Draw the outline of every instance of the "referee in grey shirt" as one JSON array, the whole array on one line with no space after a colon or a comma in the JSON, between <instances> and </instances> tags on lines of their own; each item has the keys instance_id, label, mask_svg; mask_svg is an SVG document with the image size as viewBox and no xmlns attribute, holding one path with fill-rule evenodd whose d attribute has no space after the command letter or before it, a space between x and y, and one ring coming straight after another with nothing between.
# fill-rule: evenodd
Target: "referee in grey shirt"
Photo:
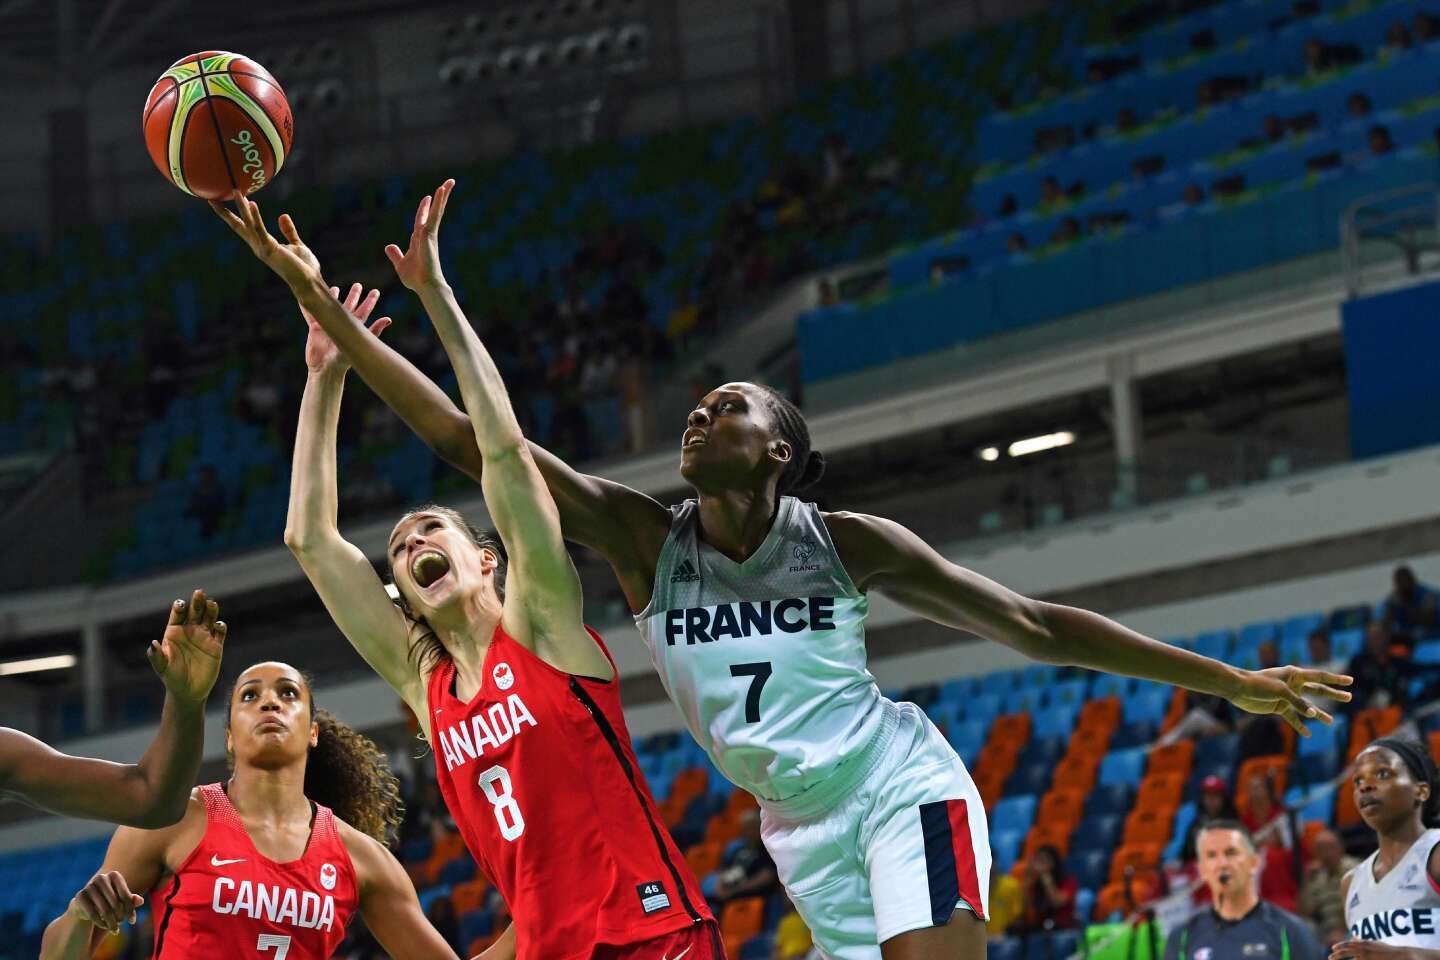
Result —
<instances>
[{"instance_id":1,"label":"referee in grey shirt","mask_svg":"<svg viewBox=\"0 0 1440 960\"><path fill-rule=\"evenodd\" d=\"M1171 933L1165 948L1164 960L1315 960L1325 960L1326 953L1304 920L1272 904L1259 901L1256 882L1260 860L1253 838L1245 825L1233 820L1216 820L1203 827L1196 841L1199 874L1211 891L1212 904Z\"/></svg>"}]
</instances>

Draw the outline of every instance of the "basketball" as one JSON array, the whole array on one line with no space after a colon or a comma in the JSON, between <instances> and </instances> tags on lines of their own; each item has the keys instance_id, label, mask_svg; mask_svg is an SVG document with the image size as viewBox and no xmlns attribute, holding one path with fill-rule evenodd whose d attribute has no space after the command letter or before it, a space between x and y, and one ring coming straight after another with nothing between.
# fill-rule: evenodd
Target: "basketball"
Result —
<instances>
[{"instance_id":1,"label":"basketball","mask_svg":"<svg viewBox=\"0 0 1440 960\"><path fill-rule=\"evenodd\" d=\"M143 128L148 151L159 171L179 189L203 199L220 200L230 198L238 191L248 195L264 187L280 170L291 146L293 131L292 112L282 88L266 69L254 61L235 53L208 51L181 58L161 75L148 95L143 112Z\"/></svg>"}]
</instances>

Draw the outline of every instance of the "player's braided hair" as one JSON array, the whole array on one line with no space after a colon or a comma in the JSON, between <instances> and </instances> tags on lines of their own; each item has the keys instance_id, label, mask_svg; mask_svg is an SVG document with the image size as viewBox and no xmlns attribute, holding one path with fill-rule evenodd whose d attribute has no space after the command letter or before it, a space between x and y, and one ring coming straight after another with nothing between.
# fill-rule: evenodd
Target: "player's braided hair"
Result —
<instances>
[{"instance_id":1,"label":"player's braided hair","mask_svg":"<svg viewBox=\"0 0 1440 960\"><path fill-rule=\"evenodd\" d=\"M822 478L826 465L825 455L812 450L808 424L803 414L794 403L774 389L764 385L757 385L774 420L778 434L792 447L792 457L783 470L777 485L777 494L784 495L798 493L810 488Z\"/></svg>"},{"instance_id":2,"label":"player's braided hair","mask_svg":"<svg viewBox=\"0 0 1440 960\"><path fill-rule=\"evenodd\" d=\"M330 808L335 815L352 827L384 844L390 843L404 816L404 806L396 777L391 773L387 757L373 741L341 721L331 713L316 706L313 690L313 678L306 672L297 670L309 695L312 719L318 726L317 744L308 752L303 793L313 802ZM234 770L233 754L227 757L229 769ZM226 729L230 727L230 712L227 708Z\"/></svg>"},{"instance_id":3,"label":"player's braided hair","mask_svg":"<svg viewBox=\"0 0 1440 960\"><path fill-rule=\"evenodd\" d=\"M1421 822L1427 828L1440 826L1440 784L1436 765L1428 749L1417 741L1400 737L1382 737L1374 741L1367 747L1382 747L1396 754L1406 766L1417 783L1427 783L1430 788L1429 796L1421 810Z\"/></svg>"},{"instance_id":4,"label":"player's braided hair","mask_svg":"<svg viewBox=\"0 0 1440 960\"><path fill-rule=\"evenodd\" d=\"M392 599L404 615L408 623L407 656L419 674L423 677L448 655L434 631L424 619L412 611L404 597L394 585L392 568L389 592ZM397 521L396 527L419 514L425 513L443 516L463 532L476 547L492 549L499 559L494 576L495 591L503 602L507 558L500 540L474 526L457 511L435 504L425 504L409 511Z\"/></svg>"}]
</instances>

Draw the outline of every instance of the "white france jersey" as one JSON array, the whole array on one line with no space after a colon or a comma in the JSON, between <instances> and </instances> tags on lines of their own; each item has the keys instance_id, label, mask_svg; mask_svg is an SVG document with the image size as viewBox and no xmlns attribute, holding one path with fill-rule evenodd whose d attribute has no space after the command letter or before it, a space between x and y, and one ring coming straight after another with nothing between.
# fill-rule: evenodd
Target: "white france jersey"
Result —
<instances>
[{"instance_id":1,"label":"white france jersey","mask_svg":"<svg viewBox=\"0 0 1440 960\"><path fill-rule=\"evenodd\" d=\"M652 601L635 619L668 694L680 710L692 735L728 779L763 800L788 800L840 773L862 777L865 770L842 770L847 761L861 756L882 729L882 697L866 664L864 625L869 603L844 570L816 505L783 496L770 532L753 556L738 564L699 540L697 503L692 499L672 508L672 528L659 556Z\"/></svg>"},{"instance_id":2,"label":"white france jersey","mask_svg":"<svg viewBox=\"0 0 1440 960\"><path fill-rule=\"evenodd\" d=\"M1374 878L1373 868L1377 854L1372 854L1353 871L1345 907L1346 923L1351 937L1395 946L1440 949L1440 895L1429 875L1428 865L1431 852L1440 839L1440 829L1428 829L1416 840L1400 861L1378 883Z\"/></svg>"}]
</instances>

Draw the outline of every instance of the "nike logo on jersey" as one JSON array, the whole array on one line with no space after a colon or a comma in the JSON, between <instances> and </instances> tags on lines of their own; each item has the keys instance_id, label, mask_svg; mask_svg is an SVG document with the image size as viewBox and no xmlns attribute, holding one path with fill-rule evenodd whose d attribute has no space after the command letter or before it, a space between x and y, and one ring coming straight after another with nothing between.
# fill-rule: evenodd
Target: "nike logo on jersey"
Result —
<instances>
[{"instance_id":1,"label":"nike logo on jersey","mask_svg":"<svg viewBox=\"0 0 1440 960\"><path fill-rule=\"evenodd\" d=\"M212 855L211 864L214 868L238 863L245 862L245 858L229 859L221 859L216 855Z\"/></svg>"},{"instance_id":2,"label":"nike logo on jersey","mask_svg":"<svg viewBox=\"0 0 1440 960\"><path fill-rule=\"evenodd\" d=\"M723 604L710 608L700 607L668 610L665 614L665 633L667 645L674 646L682 638L687 645L713 642L727 638L746 638L754 636L768 636L776 632L795 634L806 630L819 631L836 629L834 618L836 600L832 597L810 597Z\"/></svg>"},{"instance_id":3,"label":"nike logo on jersey","mask_svg":"<svg viewBox=\"0 0 1440 960\"><path fill-rule=\"evenodd\" d=\"M673 958L668 957L668 952L662 955L662 960L680 960L688 954L693 947L693 944L692 944L679 953Z\"/></svg>"}]
</instances>

